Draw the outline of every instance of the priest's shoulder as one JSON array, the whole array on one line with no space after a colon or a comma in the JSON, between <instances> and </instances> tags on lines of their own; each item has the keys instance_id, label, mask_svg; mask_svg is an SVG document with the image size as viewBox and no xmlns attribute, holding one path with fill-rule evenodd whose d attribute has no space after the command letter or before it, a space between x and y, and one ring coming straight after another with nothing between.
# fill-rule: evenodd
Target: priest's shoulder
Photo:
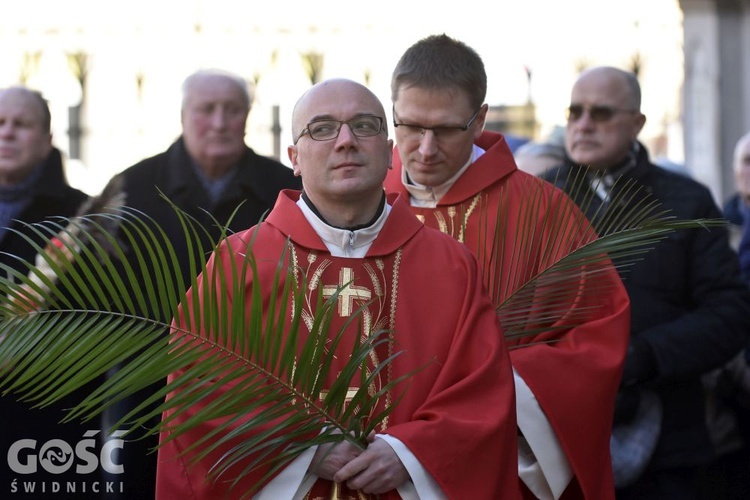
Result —
<instances>
[{"instance_id":1,"label":"priest's shoulder","mask_svg":"<svg viewBox=\"0 0 750 500\"><path fill-rule=\"evenodd\" d=\"M284 243L287 237L281 233L276 227L266 222L261 222L249 228L229 235L220 244L219 249L228 247L236 251L245 251L252 249L255 251L262 249L267 250L274 246L273 242Z\"/></svg>"}]
</instances>

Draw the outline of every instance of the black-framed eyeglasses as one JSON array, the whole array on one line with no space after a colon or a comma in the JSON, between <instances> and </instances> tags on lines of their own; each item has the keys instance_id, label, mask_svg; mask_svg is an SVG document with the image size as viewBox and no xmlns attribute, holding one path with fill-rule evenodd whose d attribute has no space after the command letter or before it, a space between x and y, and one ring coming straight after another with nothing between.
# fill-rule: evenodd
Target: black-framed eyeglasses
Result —
<instances>
[{"instance_id":1,"label":"black-framed eyeglasses","mask_svg":"<svg viewBox=\"0 0 750 500\"><path fill-rule=\"evenodd\" d=\"M393 111L394 120L393 124L395 128L400 128L405 135L409 138L420 138L424 136L427 130L432 131L435 137L439 139L449 139L457 136L463 132L467 131L475 121L482 109L481 105L469 119L465 125L461 126L451 126L443 125L430 127L416 124L398 123L396 120L395 108Z\"/></svg>"},{"instance_id":2,"label":"black-framed eyeglasses","mask_svg":"<svg viewBox=\"0 0 750 500\"><path fill-rule=\"evenodd\" d=\"M343 121L330 119L320 119L309 122L293 142L295 145L303 135L308 134L312 140L323 141L332 140L338 137L341 129L344 124L348 125L354 135L359 138L376 136L382 131L383 125L383 118L375 115L361 115L348 120Z\"/></svg>"},{"instance_id":3,"label":"black-framed eyeglasses","mask_svg":"<svg viewBox=\"0 0 750 500\"><path fill-rule=\"evenodd\" d=\"M617 113L637 113L637 110L629 109L624 109L603 105L597 105L587 106L576 104L572 104L566 110L566 119L570 122L574 122L580 119L587 111L592 121L599 123L607 122L613 118Z\"/></svg>"}]
</instances>

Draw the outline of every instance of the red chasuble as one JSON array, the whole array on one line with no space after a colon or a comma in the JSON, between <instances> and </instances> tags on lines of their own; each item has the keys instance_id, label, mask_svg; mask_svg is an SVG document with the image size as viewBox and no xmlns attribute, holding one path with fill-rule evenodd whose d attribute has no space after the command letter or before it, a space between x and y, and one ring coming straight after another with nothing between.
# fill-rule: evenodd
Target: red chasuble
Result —
<instances>
[{"instance_id":1,"label":"red chasuble","mask_svg":"<svg viewBox=\"0 0 750 500\"><path fill-rule=\"evenodd\" d=\"M260 279L265 300L278 291L269 287L283 251L298 274L310 281L305 303L347 284L340 294L336 321L342 325L357 308L369 303L361 321L370 331L388 329L392 340L376 353L381 359L392 352L402 352L390 366L387 376L393 380L420 367L426 367L409 378L406 394L378 432L393 436L405 444L450 499L496 500L518 498L517 475L517 434L511 364L494 308L483 286L476 260L467 249L439 232L425 227L411 214L404 198L395 201L386 223L365 258L333 258L297 206L298 192L282 191L272 212L261 225L230 237L226 243L239 253L246 252L250 241L260 269ZM235 498L260 485L267 468L258 469L243 477L236 489L230 490L224 482L206 482L206 473L222 453L214 454L190 466L191 454L181 454L194 440L211 432L212 425L204 425L160 448L156 495L160 499L204 499ZM209 267L218 259L226 270L231 269L226 246L213 255ZM399 498L395 490L378 498L384 499ZM352 325L351 335L362 335L357 325ZM338 350L345 357L349 347L344 344ZM248 277L244 286L249 290L254 285ZM201 412L201 407L190 407L187 412ZM398 388L388 397L391 401L398 396Z\"/></svg>"},{"instance_id":2,"label":"red chasuble","mask_svg":"<svg viewBox=\"0 0 750 500\"><path fill-rule=\"evenodd\" d=\"M565 311L546 316L543 310L527 310L528 328L543 327L547 332L509 341L513 366L532 391L558 437L578 484L569 486L562 498L614 499L614 489L609 450L614 403L628 342L630 317L629 300L616 270L608 264L602 264L598 273L588 274L569 284L570 299ZM467 245L478 258L494 303L499 306L531 278L596 236L574 203L552 185L518 169L502 135L485 131L477 144L486 151L465 171L434 208L410 207L426 226L437 228ZM402 182L402 167L399 155L394 153L394 169L390 171L385 184L387 191L408 194ZM536 300L544 302L544 291L541 287ZM533 342L549 340L557 342L529 345ZM560 241L561 227L567 236ZM578 485L583 494L575 494Z\"/></svg>"}]
</instances>

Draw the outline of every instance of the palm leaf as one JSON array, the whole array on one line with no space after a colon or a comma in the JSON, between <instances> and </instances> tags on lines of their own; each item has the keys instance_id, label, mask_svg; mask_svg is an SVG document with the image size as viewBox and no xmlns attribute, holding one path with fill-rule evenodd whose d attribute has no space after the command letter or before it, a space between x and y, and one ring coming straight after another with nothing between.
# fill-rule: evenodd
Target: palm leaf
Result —
<instances>
[{"instance_id":1,"label":"palm leaf","mask_svg":"<svg viewBox=\"0 0 750 500\"><path fill-rule=\"evenodd\" d=\"M202 271L187 284L173 278L182 275L173 243L149 216L126 208L28 226L45 245L26 238L40 256L36 263L25 263L22 273L3 265L0 289L0 389L42 407L67 396L116 367L121 369L83 397L64 419L92 419L107 407L148 387L152 394L112 427L146 435L165 432L172 440L209 421L222 422L190 448L196 460L224 450L209 476L236 484L244 474L265 465L271 475L312 445L348 440L364 448L367 435L391 413L403 392L388 407L381 404L386 395L409 376L384 383L380 375L397 354L365 370L372 351L389 340L388 331L378 331L355 344L339 377L328 377L334 353L350 323L334 330L331 323L339 293L325 300L319 295L310 330L301 330L304 296L316 286L299 279L282 254L271 282L251 288L247 297L243 283L248 275L255 284L261 279L250 241L242 255L227 255L228 271L200 251L209 233L175 206L191 255L191 268ZM616 267L627 267L670 233L683 228L710 227L721 221L678 221L660 208L657 200L635 201L641 198L635 185L620 205L628 209L602 213L593 231L582 217L571 217L573 204L533 184L514 226L503 213L483 213L485 227L478 257L487 278L504 262L511 262L500 284L488 279L507 338L516 339L582 323L595 311L570 308L585 281L586 293L606 293L610 283L596 279ZM211 244L216 252L233 251L223 243L227 230ZM262 288L281 290L264 305ZM197 405L202 409L178 424L178 418ZM327 378L335 380L322 399L318 397ZM530 259L539 264L533 273L524 272ZM351 399L346 395L351 386L360 388ZM358 321L366 304L349 320ZM175 373L166 385L160 383Z\"/></svg>"},{"instance_id":2,"label":"palm leaf","mask_svg":"<svg viewBox=\"0 0 750 500\"><path fill-rule=\"evenodd\" d=\"M217 480L232 467L242 462L245 472L266 464L271 474L314 444L348 440L364 448L367 436L393 411L380 400L405 378L385 382L379 375L398 353L369 368L372 350L391 340L387 331L378 331L353 345L347 362L322 401L318 398L333 366L334 354L351 323L334 329L331 325L339 294L317 301L309 334L300 328L307 283L297 280L282 254L271 283L253 286L245 297L245 276L259 284L261 279L250 241L243 255L233 255L230 247L222 244L227 231L213 243L215 252L228 252L229 272L197 250L207 233L175 206L201 277L175 284L174 276L180 276L175 249L166 234L147 215L126 209L26 226L36 238L26 237L42 260L24 265L26 274L4 265L0 286L0 390L42 407L73 393L117 367L121 369L85 395L63 420L92 419L108 407L148 387L153 394L112 426L147 435L167 431L171 440L209 421L222 422L189 449L198 460L220 449L228 449L212 471L211 478ZM196 404L202 409L182 425L174 425L175 419ZM264 304L262 289L282 290ZM351 400L346 396L351 387L360 387ZM124 248L132 248L132 258L125 259ZM110 230L114 224L121 229L116 237ZM361 316L362 308L349 319L354 322ZM180 309L179 304L193 304L192 308ZM165 386L162 382L176 373Z\"/></svg>"},{"instance_id":3,"label":"palm leaf","mask_svg":"<svg viewBox=\"0 0 750 500\"><path fill-rule=\"evenodd\" d=\"M589 195L587 169L581 169L564 181L570 197L556 196L546 183L531 176L523 187L524 196L515 220L511 220L504 211L508 205L509 193L501 192L497 211L492 213L480 206L478 241L468 243L478 249L478 259L482 268L486 286L495 300L505 335L510 341L557 330L563 331L584 323L596 315L599 306L574 306L582 295L607 295L618 283L608 278L614 267L626 278L628 268L675 231L698 228L707 230L727 224L721 219L680 220L671 215L656 198L646 192L635 181L618 179L611 190L618 194L595 210L593 195ZM531 343L510 345L515 349ZM479 204L488 206L487 199L482 199ZM570 201L579 199L580 207ZM589 221L583 213L593 214Z\"/></svg>"}]
</instances>

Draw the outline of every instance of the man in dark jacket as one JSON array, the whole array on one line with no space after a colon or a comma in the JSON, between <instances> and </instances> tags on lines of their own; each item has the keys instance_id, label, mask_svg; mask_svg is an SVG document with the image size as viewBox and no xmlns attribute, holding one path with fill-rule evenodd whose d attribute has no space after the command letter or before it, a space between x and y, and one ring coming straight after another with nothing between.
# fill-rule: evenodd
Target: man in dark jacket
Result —
<instances>
[{"instance_id":1,"label":"man in dark jacket","mask_svg":"<svg viewBox=\"0 0 750 500\"><path fill-rule=\"evenodd\" d=\"M746 280L750 285L750 244L750 232L748 228L750 224L750 131L739 139L735 145L733 160L733 172L735 181L736 191L724 204L723 209L724 215L731 224L732 240L735 249L739 249L741 268ZM746 241L744 251L739 247L742 240Z\"/></svg>"},{"instance_id":2,"label":"man in dark jacket","mask_svg":"<svg viewBox=\"0 0 750 500\"><path fill-rule=\"evenodd\" d=\"M745 281L750 287L750 132L746 132L735 144L733 159L733 169L736 191L725 203L723 209L724 217L730 222L730 240L734 248L738 251L741 271ZM732 395L731 401L735 406L739 415L738 422L743 431L746 443L750 443L750 344L723 372L732 383L728 386Z\"/></svg>"},{"instance_id":3,"label":"man in dark jacket","mask_svg":"<svg viewBox=\"0 0 750 500\"><path fill-rule=\"evenodd\" d=\"M301 183L291 169L272 159L257 154L244 143L245 127L251 104L251 97L245 81L238 76L217 70L203 70L193 74L184 81L181 117L183 135L164 152L142 161L117 175L123 182L127 206L142 212L155 221L175 246L181 267L183 283L189 284L190 277L198 270L191 268L182 226L170 202L192 217L215 239L220 236L220 225L235 231L246 229L258 223L273 206L279 192L284 188L301 189ZM155 437L147 440L126 442L121 461L124 468L125 488L118 498L141 500L153 498L155 487L156 453L147 452L159 441ZM128 410L133 408L134 401L128 401L104 414L105 425L112 425ZM200 252L209 253L212 249L207 238Z\"/></svg>"},{"instance_id":4,"label":"man in dark jacket","mask_svg":"<svg viewBox=\"0 0 750 500\"><path fill-rule=\"evenodd\" d=\"M632 312L630 344L617 401L612 447L618 499L659 500L701 498L701 480L717 459L706 424L705 401L701 376L731 359L745 343L750 326L750 294L740 277L737 255L730 247L726 227L676 231L621 274L630 298ZM568 159L565 164L544 176L565 189L567 180L581 165L589 168L584 188L576 192L568 186L568 190L597 226L597 209L604 204L618 204L618 190L630 179L642 188L637 201L650 194L679 219L721 218L721 213L706 187L693 180L657 167L650 162L647 151L636 139L646 120L640 109L640 87L634 74L610 67L596 67L583 72L572 88L565 143ZM632 454L617 455L623 448L615 447L623 432L631 432L624 444ZM636 434L645 438L641 449L634 448ZM634 455L644 458L642 466L630 460ZM724 498L717 490L709 498Z\"/></svg>"},{"instance_id":5,"label":"man in dark jacket","mask_svg":"<svg viewBox=\"0 0 750 500\"><path fill-rule=\"evenodd\" d=\"M48 105L39 92L22 87L12 87L0 90L0 263L23 273L28 270L23 262L34 262L36 251L30 241L43 244L38 234L24 224L47 222L58 216L72 217L87 198L86 194L70 186L66 180L60 151L53 146ZM3 497L16 495L31 499L51 498L55 488L63 492L72 484L77 498L98 498L99 493L93 491L100 483L95 474L82 474L78 467L81 458L75 451L81 442L93 451L96 446L92 426L78 423L60 424L64 408L71 406L65 401L43 409L31 409L29 404L16 401L16 395L7 395L0 398L0 490ZM89 462L95 470L100 465Z\"/></svg>"}]
</instances>

